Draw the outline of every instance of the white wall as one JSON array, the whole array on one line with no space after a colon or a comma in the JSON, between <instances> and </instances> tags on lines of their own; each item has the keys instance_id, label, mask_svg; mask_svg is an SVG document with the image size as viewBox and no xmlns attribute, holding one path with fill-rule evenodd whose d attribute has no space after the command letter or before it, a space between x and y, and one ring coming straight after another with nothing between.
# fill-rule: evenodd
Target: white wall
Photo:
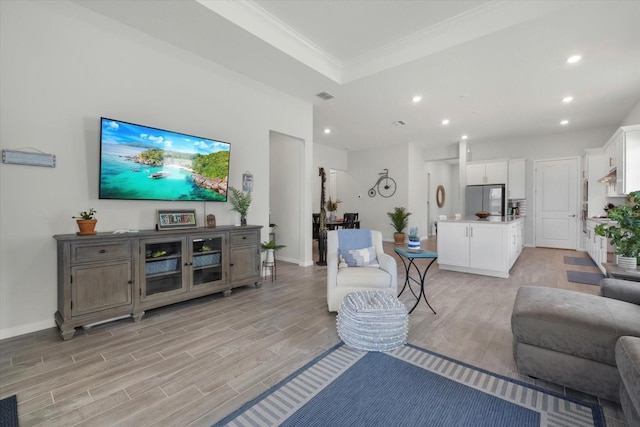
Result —
<instances>
[{"instance_id":1,"label":"white wall","mask_svg":"<svg viewBox=\"0 0 640 427\"><path fill-rule=\"evenodd\" d=\"M428 234L432 234L433 225L440 215L452 216L455 213L460 213L458 179L458 165L452 164L446 161L433 161L426 163L426 172L430 175L429 196L429 218L430 218ZM445 190L445 202L442 208L438 207L436 197L437 188L441 184Z\"/></svg>"},{"instance_id":2,"label":"white wall","mask_svg":"<svg viewBox=\"0 0 640 427\"><path fill-rule=\"evenodd\" d=\"M429 235L428 212L428 201L429 193L427 183L426 165L422 157L422 151L418 148L416 144L410 143L408 146L408 163L409 180L408 197L408 211L412 214L409 218L409 228L418 227L418 236L425 238ZM409 234L409 229L404 231Z\"/></svg>"},{"instance_id":3,"label":"white wall","mask_svg":"<svg viewBox=\"0 0 640 427\"><path fill-rule=\"evenodd\" d=\"M249 169L254 175L253 203L248 216L249 223L264 225L262 240L268 239L269 175L269 132L273 130L305 140L303 155L303 174L299 179L303 192L302 211L311 217L312 106L287 96L172 46L65 1L24 2L0 2L0 121L0 144L7 149L33 148L57 155L57 167L47 168L0 164L0 339L52 326L56 303L56 254L54 234L75 233L76 225L71 216L92 207L98 211L98 231L102 232L125 228L152 229L155 223L154 213L157 208L195 208L200 222L207 213L215 213L218 224L234 224L238 219L227 204L215 203L126 201L98 200L99 117L104 116L231 142L230 184L240 188L242 173ZM311 224L304 250L304 260L311 260Z\"/></svg>"},{"instance_id":4,"label":"white wall","mask_svg":"<svg viewBox=\"0 0 640 427\"><path fill-rule=\"evenodd\" d=\"M301 182L298 178L302 175L304 141L275 132L271 132L269 157L270 173L269 205L271 214L271 221L279 226L275 230L277 244L285 245L287 246L277 252L277 259L302 264L304 259L302 248L304 244L301 238L302 194Z\"/></svg>"},{"instance_id":5,"label":"white wall","mask_svg":"<svg viewBox=\"0 0 640 427\"><path fill-rule=\"evenodd\" d=\"M629 112L625 118L624 118L620 124L620 126L624 126L640 124L640 102L638 102Z\"/></svg>"},{"instance_id":6,"label":"white wall","mask_svg":"<svg viewBox=\"0 0 640 427\"><path fill-rule=\"evenodd\" d=\"M350 179L350 194L355 195L354 211L359 213L359 218L361 222L361 228L367 228L381 231L384 240L393 241L393 235L394 231L387 213L400 206L408 207L409 182L408 165L408 144L400 144L366 150L348 151L348 175ZM384 168L389 169L389 174L397 183L397 191L392 197L386 198L377 195L373 198L368 196L368 190L375 184Z\"/></svg>"}]
</instances>

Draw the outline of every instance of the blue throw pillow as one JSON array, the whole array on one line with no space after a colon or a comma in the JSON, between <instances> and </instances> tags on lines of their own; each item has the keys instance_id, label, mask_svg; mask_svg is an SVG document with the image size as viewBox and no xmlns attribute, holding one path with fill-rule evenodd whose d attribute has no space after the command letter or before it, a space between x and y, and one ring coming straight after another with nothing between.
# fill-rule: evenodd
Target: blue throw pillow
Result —
<instances>
[{"instance_id":1,"label":"blue throw pillow","mask_svg":"<svg viewBox=\"0 0 640 427\"><path fill-rule=\"evenodd\" d=\"M339 249L340 261L344 261L348 267L378 266L376 251L374 247L368 247L368 248L345 250Z\"/></svg>"}]
</instances>

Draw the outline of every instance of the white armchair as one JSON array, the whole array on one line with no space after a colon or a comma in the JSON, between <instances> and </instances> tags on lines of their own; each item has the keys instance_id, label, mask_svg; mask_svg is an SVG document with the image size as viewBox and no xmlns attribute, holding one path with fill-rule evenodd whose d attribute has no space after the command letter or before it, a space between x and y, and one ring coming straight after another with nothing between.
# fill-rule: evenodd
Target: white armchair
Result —
<instances>
[{"instance_id":1,"label":"white armchair","mask_svg":"<svg viewBox=\"0 0 640 427\"><path fill-rule=\"evenodd\" d=\"M373 230L346 229L329 231L327 237L327 304L330 312L337 312L344 296L351 292L362 290L383 290L397 297L397 264L395 258L388 254L384 253L381 232ZM367 233L371 233L368 241L375 250L375 255L377 266L374 260L373 265L363 266L352 266L340 265L339 246L342 241L342 251L349 250L364 249L362 242L369 237Z\"/></svg>"}]
</instances>

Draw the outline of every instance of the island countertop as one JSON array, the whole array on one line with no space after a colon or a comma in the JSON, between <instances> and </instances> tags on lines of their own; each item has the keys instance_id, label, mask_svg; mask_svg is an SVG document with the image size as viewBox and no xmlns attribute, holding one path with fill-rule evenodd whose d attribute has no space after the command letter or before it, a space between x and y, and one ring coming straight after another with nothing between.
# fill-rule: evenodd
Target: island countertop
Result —
<instances>
[{"instance_id":1,"label":"island countertop","mask_svg":"<svg viewBox=\"0 0 640 427\"><path fill-rule=\"evenodd\" d=\"M451 218L444 220L436 220L439 222L468 223L493 224L503 224L501 225L517 222L525 219L525 216L519 216L490 216L486 218L482 219L475 216L469 216L463 217L459 219Z\"/></svg>"}]
</instances>

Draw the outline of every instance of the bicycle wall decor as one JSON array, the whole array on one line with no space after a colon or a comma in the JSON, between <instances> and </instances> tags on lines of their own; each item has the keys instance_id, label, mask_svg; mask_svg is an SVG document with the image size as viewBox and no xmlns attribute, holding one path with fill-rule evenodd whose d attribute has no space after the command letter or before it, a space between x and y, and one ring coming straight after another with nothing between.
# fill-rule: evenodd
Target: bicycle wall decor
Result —
<instances>
[{"instance_id":1,"label":"bicycle wall decor","mask_svg":"<svg viewBox=\"0 0 640 427\"><path fill-rule=\"evenodd\" d=\"M390 197L394 195L396 190L396 183L394 179L390 177L389 178L388 169L385 168L382 173L379 173L379 177L373 187L368 190L368 195L371 197L375 197L376 194L380 194L381 196L386 198Z\"/></svg>"}]
</instances>

